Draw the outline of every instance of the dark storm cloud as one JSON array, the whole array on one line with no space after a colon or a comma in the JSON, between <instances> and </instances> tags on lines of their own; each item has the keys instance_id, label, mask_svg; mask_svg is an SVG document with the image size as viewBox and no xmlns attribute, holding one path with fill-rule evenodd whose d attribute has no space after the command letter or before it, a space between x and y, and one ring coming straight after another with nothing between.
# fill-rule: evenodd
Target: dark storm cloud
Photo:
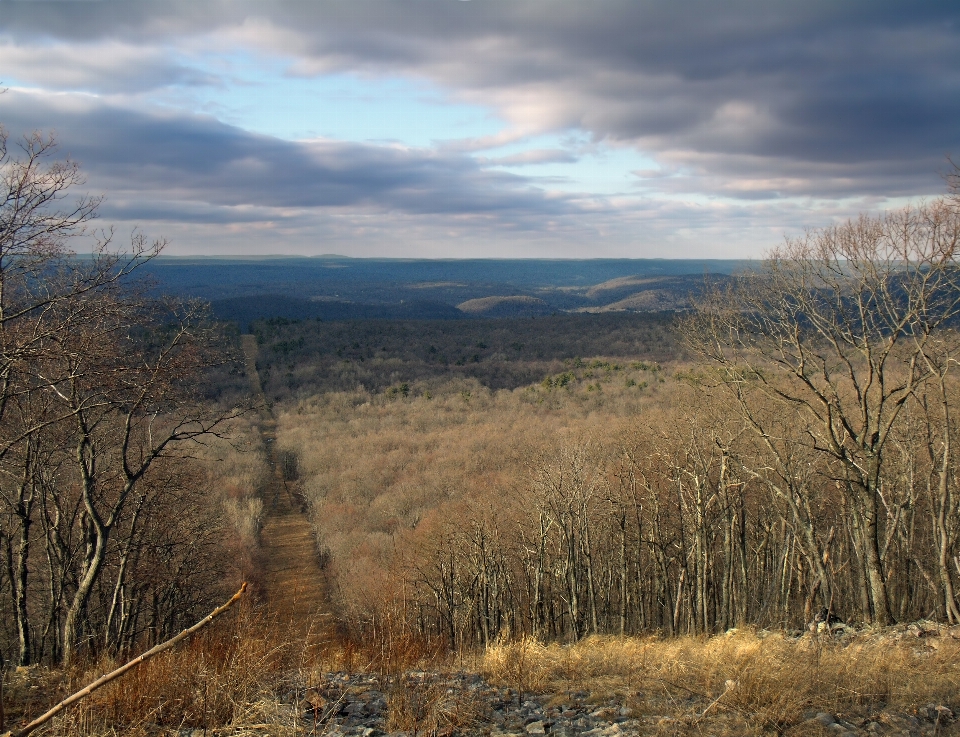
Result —
<instances>
[{"instance_id":1,"label":"dark storm cloud","mask_svg":"<svg viewBox=\"0 0 960 737\"><path fill-rule=\"evenodd\" d=\"M519 128L533 131L583 129L597 139L628 142L655 156L666 156L707 174L701 188L721 195L739 187L713 188L710 182L731 173L710 163L743 156L737 168L752 167L769 179L794 162L811 163L806 184L794 188L809 194L846 178L845 196L854 196L875 177L870 165L899 166L905 182L923 182L913 193L929 193L946 154L960 151L960 10L946 2L760 2L657 1L465 3L442 0L399 0L392 2L268 3L219 2L123 3L5 3L7 32L25 37L160 44L187 37L217 36L290 56L292 74L312 75L333 71L426 77L445 87L454 97L493 106ZM836 178L833 167L848 166L846 177Z\"/></svg>"},{"instance_id":2,"label":"dark storm cloud","mask_svg":"<svg viewBox=\"0 0 960 737\"><path fill-rule=\"evenodd\" d=\"M185 207L184 219L230 219L235 212L240 221L255 215L231 208L314 208L364 206L422 214L496 214L506 220L539 214L558 214L574 206L560 198L546 196L523 178L509 173L484 171L474 159L458 154L441 154L429 150L333 141L292 142L247 132L207 117L137 112L83 96L47 97L11 90L3 101L10 104L4 123L11 130L29 130L43 126L55 130L61 151L80 163L91 184L127 201L133 193L143 193L145 200L131 209L142 217L172 215L174 201L231 207L217 214L208 208Z\"/></svg>"},{"instance_id":3,"label":"dark storm cloud","mask_svg":"<svg viewBox=\"0 0 960 737\"><path fill-rule=\"evenodd\" d=\"M285 216L274 208L253 206L226 206L194 201L139 199L130 200L114 197L105 200L99 210L99 216L108 222L125 221L136 223L145 222L170 222L217 225L274 222L278 220L295 221L297 216Z\"/></svg>"},{"instance_id":4,"label":"dark storm cloud","mask_svg":"<svg viewBox=\"0 0 960 737\"><path fill-rule=\"evenodd\" d=\"M277 236L309 253L321 235L345 252L361 241L370 256L386 242L431 244L431 255L445 255L451 243L476 243L475 255L497 242L502 255L575 255L613 243L618 255L641 255L634 244L648 243L672 255L756 253L788 232L850 216L858 209L888 207L891 199L939 195L948 154L960 155L960 9L948 2L711 0L493 1L409 0L310 3L219 0L147 2L0 2L0 81L39 85L44 94L10 93L0 98L0 119L10 131L57 127L64 147L85 166L91 191L109 194L103 215L126 222L164 221L164 232L202 248L218 237L224 250L248 236L251 250ZM286 60L290 77L333 73L431 81L448 99L490 109L507 124L490 138L440 141L431 149L331 141L293 142L258 135L205 118L140 105L136 92L233 83L215 76L230 66L204 67L209 57L252 49ZM638 150L652 168L637 172L632 196L551 195L541 190L561 181L518 176L495 167L583 162L596 149L615 154L618 147Z\"/></svg>"}]
</instances>

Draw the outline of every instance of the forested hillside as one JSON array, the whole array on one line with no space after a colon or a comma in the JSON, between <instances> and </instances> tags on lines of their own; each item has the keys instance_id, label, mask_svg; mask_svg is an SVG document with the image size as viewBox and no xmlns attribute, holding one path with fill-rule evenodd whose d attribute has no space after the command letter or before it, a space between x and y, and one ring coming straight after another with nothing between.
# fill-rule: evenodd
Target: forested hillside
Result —
<instances>
[{"instance_id":1,"label":"forested hillside","mask_svg":"<svg viewBox=\"0 0 960 737\"><path fill-rule=\"evenodd\" d=\"M272 320L254 324L254 333L261 348L258 363L269 399L306 398L314 394L363 388L378 393L390 388L430 381L469 377L492 389L513 389L541 381L547 374L562 371L566 363L583 357L601 355L623 360L640 356L655 361L677 358L679 347L672 313L617 313L608 315L565 315L497 320L445 321L399 321L377 320L341 322Z\"/></svg>"},{"instance_id":2,"label":"forested hillside","mask_svg":"<svg viewBox=\"0 0 960 737\"><path fill-rule=\"evenodd\" d=\"M680 2L676 0L174 0L0 0L0 737L960 737L960 2Z\"/></svg>"},{"instance_id":3,"label":"forested hillside","mask_svg":"<svg viewBox=\"0 0 960 737\"><path fill-rule=\"evenodd\" d=\"M50 138L26 137L22 156L3 156L6 198L0 233L0 652L14 664L14 712L21 724L36 713L37 693L47 702L201 619L244 579L255 593L223 630L156 661L128 689L119 685L56 724L63 734L149 733L211 723L293 734L337 722L365 730L481 732L486 719L517 725L575 722L591 730L610 714L585 704L598 698L637 726L642 709L672 710L693 730L723 697L739 715L738 730L810 724L803 710L816 703L889 706L956 693L955 645L936 654L899 644L887 664L893 623L910 622L919 638L960 632L960 530L957 362L960 358L960 216L954 198L815 231L774 250L762 267L704 285L690 308L677 312L585 312L496 319L340 321L278 318L254 323L251 336L213 319L205 302L160 296L138 278L165 245L137 235L122 248L105 233L88 259L69 251L97 213L99 200L63 197L79 176L76 166L55 160ZM811 621L827 634L873 631L878 639L856 651L802 635ZM573 660L620 685L611 698L578 691ZM454 662L480 671L457 681L410 667ZM520 697L550 683L575 709ZM626 683L642 672L658 679L667 696L655 698ZM632 276L586 289L637 297ZM869 681L871 692L837 695L853 669ZM934 704L925 713L934 730L954 712ZM649 649L670 662L662 668L644 665ZM692 693L693 714L672 694ZM606 635L676 638L613 640Z\"/></svg>"},{"instance_id":4,"label":"forested hillside","mask_svg":"<svg viewBox=\"0 0 960 737\"><path fill-rule=\"evenodd\" d=\"M295 459L321 544L329 550L344 614L358 633L399 626L457 648L522 635L573 640L592 633L712 633L747 624L800 629L822 608L849 621L883 623L929 616L960 622L954 588L960 569L956 483L956 317L960 294L954 256L960 225L953 203L944 202L815 232L773 253L766 267L703 299L697 312L677 319L612 317L606 322L576 324L565 318L471 325L472 331L369 324L347 337L347 327L312 323L259 325L272 395L280 400L279 443ZM326 387L312 393L306 375L317 356L327 356Z\"/></svg>"}]
</instances>

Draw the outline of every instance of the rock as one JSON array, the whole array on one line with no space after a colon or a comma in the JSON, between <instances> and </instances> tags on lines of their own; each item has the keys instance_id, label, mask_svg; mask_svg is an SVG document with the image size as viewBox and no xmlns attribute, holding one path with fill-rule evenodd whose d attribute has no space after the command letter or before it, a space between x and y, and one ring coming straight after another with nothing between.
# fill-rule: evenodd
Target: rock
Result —
<instances>
[{"instance_id":1,"label":"rock","mask_svg":"<svg viewBox=\"0 0 960 737\"><path fill-rule=\"evenodd\" d=\"M592 737L617 737L623 733L619 724L613 724L603 727L598 727L592 730L583 733L584 737L588 735Z\"/></svg>"},{"instance_id":2,"label":"rock","mask_svg":"<svg viewBox=\"0 0 960 737\"><path fill-rule=\"evenodd\" d=\"M897 733L902 733L908 735L918 732L920 727L920 723L918 719L910 715L895 713L883 713L879 719L880 723L889 730L893 730Z\"/></svg>"},{"instance_id":3,"label":"rock","mask_svg":"<svg viewBox=\"0 0 960 737\"><path fill-rule=\"evenodd\" d=\"M837 722L836 718L832 715L828 713L824 712L819 712L813 717L811 721L815 721L819 723L825 727L829 727L833 725Z\"/></svg>"},{"instance_id":4,"label":"rock","mask_svg":"<svg viewBox=\"0 0 960 737\"><path fill-rule=\"evenodd\" d=\"M347 705L343 712L351 716L363 716L366 712L366 706L363 702L357 701Z\"/></svg>"},{"instance_id":5,"label":"rock","mask_svg":"<svg viewBox=\"0 0 960 737\"><path fill-rule=\"evenodd\" d=\"M608 720L619 714L619 710L609 707L603 707L590 713L590 717L597 719L603 719Z\"/></svg>"},{"instance_id":6,"label":"rock","mask_svg":"<svg viewBox=\"0 0 960 737\"><path fill-rule=\"evenodd\" d=\"M690 715L702 711L703 706L695 696L673 700L663 706L677 709L679 715L639 716L619 699L596 703L589 692L525 693L519 703L516 691L492 686L475 674L418 671L396 676L375 676L368 674L325 674L310 688L296 688L283 697L291 709L302 706L307 733L323 734L327 737L377 737L386 733L388 698L401 684L415 694L440 694L443 700L469 698L468 718L473 714L476 721L441 726L435 737L576 737L624 737L645 734L674 734L690 725ZM908 713L887 709L873 713L869 721L810 708L791 734L829 734L834 735L932 737L954 728L955 715L948 707L931 702ZM703 735L720 733L739 734L723 721L728 717L712 713L700 725ZM939 638L929 637L913 645L927 653L927 644L949 636L944 628ZM392 733L385 737L414 737L413 731ZM179 731L179 737L196 737L191 729ZM899 633L912 639L905 625ZM654 708L658 701L652 700L644 710Z\"/></svg>"},{"instance_id":7,"label":"rock","mask_svg":"<svg viewBox=\"0 0 960 737\"><path fill-rule=\"evenodd\" d=\"M836 725L834 729L855 733L857 730L857 726L838 717L836 719Z\"/></svg>"},{"instance_id":8,"label":"rock","mask_svg":"<svg viewBox=\"0 0 960 737\"><path fill-rule=\"evenodd\" d=\"M807 725L811 728L818 726L822 729L828 730L830 734L839 735L847 735L856 733L855 728L851 725L838 719L833 715L826 712L817 712L811 716L811 712L807 712L807 717L801 725ZM816 733L820 733L819 729Z\"/></svg>"}]
</instances>

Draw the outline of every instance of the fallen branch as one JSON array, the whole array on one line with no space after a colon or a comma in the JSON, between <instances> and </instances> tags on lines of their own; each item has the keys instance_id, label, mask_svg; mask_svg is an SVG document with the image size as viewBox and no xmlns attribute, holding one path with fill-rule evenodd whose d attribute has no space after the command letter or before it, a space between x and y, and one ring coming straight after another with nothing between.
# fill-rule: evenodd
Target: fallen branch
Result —
<instances>
[{"instance_id":1,"label":"fallen branch","mask_svg":"<svg viewBox=\"0 0 960 737\"><path fill-rule=\"evenodd\" d=\"M92 683L63 700L48 711L20 729L6 732L0 737L24 737L70 706L84 698L104 685L118 678L135 667L156 655L171 648L175 645L203 628L228 609L240 598L247 588L248 583L244 582L238 592L229 600L197 623L168 640L156 646L111 672L102 676Z\"/></svg>"},{"instance_id":2,"label":"fallen branch","mask_svg":"<svg viewBox=\"0 0 960 737\"><path fill-rule=\"evenodd\" d=\"M728 679L725 683L725 690L713 701L708 705L695 721L698 722L704 718L714 707L718 705L721 699L736 688L738 682Z\"/></svg>"}]
</instances>

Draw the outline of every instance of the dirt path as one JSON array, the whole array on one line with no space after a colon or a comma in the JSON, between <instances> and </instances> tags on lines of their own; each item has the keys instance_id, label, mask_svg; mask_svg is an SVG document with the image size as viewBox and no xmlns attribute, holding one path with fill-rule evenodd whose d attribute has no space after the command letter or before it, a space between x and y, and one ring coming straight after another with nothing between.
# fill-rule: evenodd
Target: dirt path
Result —
<instances>
[{"instance_id":1,"label":"dirt path","mask_svg":"<svg viewBox=\"0 0 960 737\"><path fill-rule=\"evenodd\" d=\"M257 344L254 335L243 335L242 340L247 372L255 399L262 406L259 427L271 472L268 483L261 492L265 511L265 521L261 536L263 568L261 574L266 603L275 613L293 626L317 634L331 626L329 611L326 579L318 562L313 531L302 504L289 484L284 481L275 446L276 434L276 421L266 403L256 366Z\"/></svg>"}]
</instances>

